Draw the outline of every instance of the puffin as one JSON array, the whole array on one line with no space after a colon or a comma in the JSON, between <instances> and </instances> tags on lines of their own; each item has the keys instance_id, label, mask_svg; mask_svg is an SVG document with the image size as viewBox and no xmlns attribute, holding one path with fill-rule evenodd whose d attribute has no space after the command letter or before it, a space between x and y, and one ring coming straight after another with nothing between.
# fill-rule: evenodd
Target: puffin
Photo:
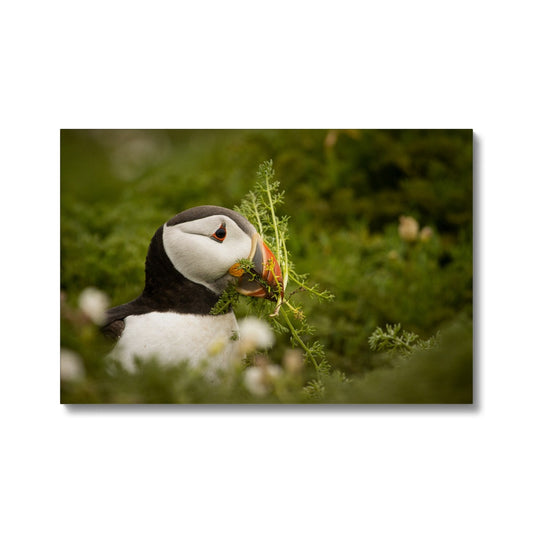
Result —
<instances>
[{"instance_id":1,"label":"puffin","mask_svg":"<svg viewBox=\"0 0 533 533\"><path fill-rule=\"evenodd\" d=\"M212 376L218 369L228 368L237 353L238 325L232 308L219 315L210 314L213 308L228 285L234 284L237 291L245 296L275 300L283 291L283 277L279 263L255 228L243 215L224 207L205 205L185 210L173 217L157 229L149 245L145 263L145 282L143 291L136 299L108 310L102 329L104 335L117 341L109 356L121 363L126 370L136 371L135 359L146 360L153 357L161 364L173 364L186 361L194 367L200 367ZM247 258L253 266L253 273L242 268L238 261Z\"/></svg>"}]
</instances>

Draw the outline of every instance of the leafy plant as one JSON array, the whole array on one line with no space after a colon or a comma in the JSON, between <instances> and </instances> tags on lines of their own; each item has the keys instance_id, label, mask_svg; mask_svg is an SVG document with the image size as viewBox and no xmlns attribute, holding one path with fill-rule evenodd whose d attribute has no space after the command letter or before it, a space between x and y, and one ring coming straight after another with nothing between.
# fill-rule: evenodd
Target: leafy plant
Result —
<instances>
[{"instance_id":1,"label":"leafy plant","mask_svg":"<svg viewBox=\"0 0 533 533\"><path fill-rule=\"evenodd\" d=\"M418 335L401 329L400 323L394 325L386 324L385 331L380 327L377 327L368 340L371 350L381 352L398 353L403 356L409 356L416 349L421 349L426 350L435 347L438 343L439 333L427 340L420 339Z\"/></svg>"},{"instance_id":2,"label":"leafy plant","mask_svg":"<svg viewBox=\"0 0 533 533\"><path fill-rule=\"evenodd\" d=\"M289 333L292 346L302 348L306 361L312 365L316 373L316 379L305 388L311 396L320 395L323 390L321 378L330 372L330 364L326 357L323 346L318 340L311 343L303 340L315 331L308 323L301 304L294 303L293 298L303 292L320 301L331 301L335 296L326 290L320 290L317 284L308 284L308 274L301 274L296 271L287 246L289 238L288 224L289 216L278 216L276 210L279 205L283 204L284 192L279 190L280 183L276 180L272 160L261 163L257 172L257 182L253 188L234 209L248 218L271 248L278 259L283 275L282 282L275 295L276 304L272 311L270 302L262 300L258 302L254 301L256 314L269 320L275 330L282 333ZM225 292L212 311L213 315L223 312L230 306L236 304L239 299L239 294L232 285ZM253 269L253 264L245 259L241 259L238 264L248 276L260 283L262 282ZM272 290L268 285L263 284L268 291Z\"/></svg>"}]
</instances>

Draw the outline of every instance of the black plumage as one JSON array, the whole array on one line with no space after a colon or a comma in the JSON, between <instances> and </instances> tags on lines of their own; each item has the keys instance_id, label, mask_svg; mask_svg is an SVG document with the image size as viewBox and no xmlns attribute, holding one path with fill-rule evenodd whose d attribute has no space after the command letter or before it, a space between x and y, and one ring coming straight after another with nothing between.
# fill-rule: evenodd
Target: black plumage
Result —
<instances>
[{"instance_id":1,"label":"black plumage","mask_svg":"<svg viewBox=\"0 0 533 533\"><path fill-rule=\"evenodd\" d=\"M124 328L124 318L130 315L139 315L156 311L163 312L169 311L204 315L209 313L220 297L204 286L193 282L185 277L174 268L164 249L162 240L163 226L160 226L152 239L149 247L145 264L145 286L141 295L131 302L117 306L108 310L105 324L102 327L103 334L111 338L116 339L120 337ZM180 223L185 220L181 220L174 223Z\"/></svg>"}]
</instances>

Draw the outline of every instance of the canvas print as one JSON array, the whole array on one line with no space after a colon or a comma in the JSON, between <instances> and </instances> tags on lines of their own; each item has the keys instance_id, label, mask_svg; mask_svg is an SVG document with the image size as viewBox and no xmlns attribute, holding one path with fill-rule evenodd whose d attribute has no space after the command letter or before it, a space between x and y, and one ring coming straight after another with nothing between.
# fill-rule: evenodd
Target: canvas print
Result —
<instances>
[{"instance_id":1,"label":"canvas print","mask_svg":"<svg viewBox=\"0 0 533 533\"><path fill-rule=\"evenodd\" d=\"M60 135L61 175L61 275L60 402L69 404L471 404L473 400L473 131L469 130L61 130Z\"/></svg>"}]
</instances>

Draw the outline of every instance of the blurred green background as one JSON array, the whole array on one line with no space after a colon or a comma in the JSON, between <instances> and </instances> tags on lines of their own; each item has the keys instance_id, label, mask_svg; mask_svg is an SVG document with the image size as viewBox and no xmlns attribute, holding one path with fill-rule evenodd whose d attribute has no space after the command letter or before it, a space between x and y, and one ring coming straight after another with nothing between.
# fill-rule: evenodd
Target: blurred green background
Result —
<instances>
[{"instance_id":1,"label":"blurred green background","mask_svg":"<svg viewBox=\"0 0 533 533\"><path fill-rule=\"evenodd\" d=\"M62 402L261 402L303 401L289 382L283 395L275 390L261 399L250 396L240 382L227 389L209 387L198 377L185 380L181 371L166 372L156 365L146 369L145 376L108 376L101 361L109 346L90 325L75 317L78 295L89 285L106 292L114 306L133 299L143 290L145 254L152 235L159 226L175 214L194 205L213 204L233 208L253 186L259 163L272 159L286 201L279 214L290 216L290 248L297 271L310 273L310 279L336 296L334 302L319 304L310 299L302 299L305 311L335 371L321 402L422 403L468 403L472 401L472 174L473 130L61 130L61 282L62 298L61 345L81 356L85 370L83 378L62 384ZM400 322L403 328L427 339L440 331L442 342L435 350L416 352L406 360L371 351L367 340L376 327ZM420 229L415 236L399 232L399 219L408 216L417 220ZM289 339L279 336L271 357L279 363Z\"/></svg>"}]
</instances>

